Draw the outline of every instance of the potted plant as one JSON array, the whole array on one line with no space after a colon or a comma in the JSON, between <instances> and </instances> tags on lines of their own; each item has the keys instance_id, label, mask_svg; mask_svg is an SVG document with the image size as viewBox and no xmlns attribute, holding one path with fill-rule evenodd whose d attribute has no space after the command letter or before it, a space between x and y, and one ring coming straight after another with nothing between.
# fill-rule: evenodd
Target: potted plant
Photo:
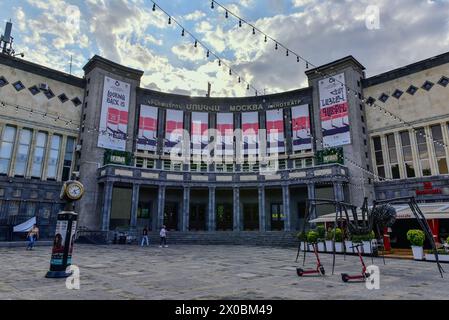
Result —
<instances>
[{"instance_id":1,"label":"potted plant","mask_svg":"<svg viewBox=\"0 0 449 320\"><path fill-rule=\"evenodd\" d=\"M307 233L307 240L309 248L309 251L314 251L313 246L314 245L316 245L318 240L318 233L316 231L312 231L312 230Z\"/></svg>"},{"instance_id":2,"label":"potted plant","mask_svg":"<svg viewBox=\"0 0 449 320\"><path fill-rule=\"evenodd\" d=\"M343 237L343 233L341 229L340 228L336 228L335 231L335 251L338 252L343 252L343 243L342 245ZM332 237L334 231L332 229Z\"/></svg>"},{"instance_id":3,"label":"potted plant","mask_svg":"<svg viewBox=\"0 0 449 320\"><path fill-rule=\"evenodd\" d=\"M364 235L351 235L351 239L353 248L352 247L352 252L357 253L357 249L353 247L358 244L363 244L363 239L364 241L365 237ZM359 252L363 253L363 245L358 247Z\"/></svg>"},{"instance_id":4,"label":"potted plant","mask_svg":"<svg viewBox=\"0 0 449 320\"><path fill-rule=\"evenodd\" d=\"M304 232L300 232L296 235L297 237L300 242L300 250L305 251L306 249L305 250L305 245L307 241L307 234Z\"/></svg>"},{"instance_id":5,"label":"potted plant","mask_svg":"<svg viewBox=\"0 0 449 320\"><path fill-rule=\"evenodd\" d=\"M443 248L438 250L438 257L440 262L449 262L449 236L443 244ZM431 250L430 252L425 254L425 260L428 261L436 261L435 256L435 255Z\"/></svg>"},{"instance_id":6,"label":"potted plant","mask_svg":"<svg viewBox=\"0 0 449 320\"><path fill-rule=\"evenodd\" d=\"M375 237L374 231L371 231L370 233L363 235L362 234L363 252L366 254L372 254L373 250L372 243L372 241Z\"/></svg>"},{"instance_id":7,"label":"potted plant","mask_svg":"<svg viewBox=\"0 0 449 320\"><path fill-rule=\"evenodd\" d=\"M327 253L328 252L333 252L333 242L334 234L333 229L329 228L327 232L326 233L326 239L325 244Z\"/></svg>"},{"instance_id":8,"label":"potted plant","mask_svg":"<svg viewBox=\"0 0 449 320\"><path fill-rule=\"evenodd\" d=\"M318 235L317 244L318 249L316 249L320 252L325 252L325 236L326 230L325 232L325 227L321 225L319 225L318 227L317 225L316 231Z\"/></svg>"},{"instance_id":9,"label":"potted plant","mask_svg":"<svg viewBox=\"0 0 449 320\"><path fill-rule=\"evenodd\" d=\"M412 229L407 232L407 240L410 241L413 253L414 259L417 260L423 260L424 255L423 252L423 246L425 238L424 232L420 230L414 229Z\"/></svg>"}]
</instances>

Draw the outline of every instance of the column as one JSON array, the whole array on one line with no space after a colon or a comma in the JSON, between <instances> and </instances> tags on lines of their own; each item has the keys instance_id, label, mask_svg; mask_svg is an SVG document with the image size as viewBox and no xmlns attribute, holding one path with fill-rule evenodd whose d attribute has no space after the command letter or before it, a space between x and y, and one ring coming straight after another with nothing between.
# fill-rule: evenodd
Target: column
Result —
<instances>
[{"instance_id":1,"label":"column","mask_svg":"<svg viewBox=\"0 0 449 320\"><path fill-rule=\"evenodd\" d=\"M189 230L189 226L190 198L190 188L188 187L184 187L183 192L183 203L182 220L181 231L185 231L184 232Z\"/></svg>"},{"instance_id":2,"label":"column","mask_svg":"<svg viewBox=\"0 0 449 320\"><path fill-rule=\"evenodd\" d=\"M131 230L135 230L137 226L137 221L138 205L139 201L140 185L138 184L133 184L132 196L131 213L130 222L130 226Z\"/></svg>"},{"instance_id":3,"label":"column","mask_svg":"<svg viewBox=\"0 0 449 320\"><path fill-rule=\"evenodd\" d=\"M284 231L290 231L291 229L291 220L290 207L290 203L289 186L287 185L283 185L282 187L283 201L283 212L285 217L284 218Z\"/></svg>"},{"instance_id":4,"label":"column","mask_svg":"<svg viewBox=\"0 0 449 320\"><path fill-rule=\"evenodd\" d=\"M215 197L215 193L216 189L214 185L213 187L209 187L209 193L208 212L208 231L215 231L216 229L216 212Z\"/></svg>"},{"instance_id":5,"label":"column","mask_svg":"<svg viewBox=\"0 0 449 320\"><path fill-rule=\"evenodd\" d=\"M164 185L160 185L158 191L158 197L157 222L157 227L158 229L161 228L164 223L165 200L166 187Z\"/></svg>"},{"instance_id":6,"label":"column","mask_svg":"<svg viewBox=\"0 0 449 320\"><path fill-rule=\"evenodd\" d=\"M113 187L113 182L106 182L104 186L103 195L102 216L102 231L109 231L110 218L111 212L112 199Z\"/></svg>"},{"instance_id":7,"label":"column","mask_svg":"<svg viewBox=\"0 0 449 320\"><path fill-rule=\"evenodd\" d=\"M335 182L333 183L334 199L337 201L344 201L344 197L343 186L341 182Z\"/></svg>"},{"instance_id":8,"label":"column","mask_svg":"<svg viewBox=\"0 0 449 320\"><path fill-rule=\"evenodd\" d=\"M308 199L312 199L316 198L315 188L315 184L313 183L308 183L307 185L308 195ZM309 219L313 219L317 218L316 216L316 212L314 209L312 213L311 211L311 217L310 215ZM306 210L309 210L309 208L306 208ZM307 215L307 212L306 213Z\"/></svg>"},{"instance_id":9,"label":"column","mask_svg":"<svg viewBox=\"0 0 449 320\"><path fill-rule=\"evenodd\" d=\"M240 231L241 229L240 209L240 200L239 189L238 187L234 187L233 190L233 230L236 231Z\"/></svg>"},{"instance_id":10,"label":"column","mask_svg":"<svg viewBox=\"0 0 449 320\"><path fill-rule=\"evenodd\" d=\"M266 231L266 221L265 202L265 187L262 186L258 188L258 192L259 210L259 231L263 231L262 232Z\"/></svg>"}]
</instances>

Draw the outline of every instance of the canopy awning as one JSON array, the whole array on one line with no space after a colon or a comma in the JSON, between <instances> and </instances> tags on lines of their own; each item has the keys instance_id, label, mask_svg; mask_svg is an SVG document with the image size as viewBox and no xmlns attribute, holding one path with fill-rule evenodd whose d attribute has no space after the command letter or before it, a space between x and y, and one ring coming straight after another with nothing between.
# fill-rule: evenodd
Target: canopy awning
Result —
<instances>
[{"instance_id":1,"label":"canopy awning","mask_svg":"<svg viewBox=\"0 0 449 320\"><path fill-rule=\"evenodd\" d=\"M419 208L420 208L427 220L434 219L449 219L449 203L445 202L446 203L440 202L442 203L434 203L418 204ZM392 206L396 209L397 215L396 219L413 219L415 218L408 204L397 204ZM317 218L310 221L312 223L335 222L335 211L334 213L323 215ZM359 219L362 219L361 211L358 207L357 213ZM348 211L349 217L352 222L353 219L351 211ZM346 220L346 216L343 210L343 219Z\"/></svg>"}]
</instances>

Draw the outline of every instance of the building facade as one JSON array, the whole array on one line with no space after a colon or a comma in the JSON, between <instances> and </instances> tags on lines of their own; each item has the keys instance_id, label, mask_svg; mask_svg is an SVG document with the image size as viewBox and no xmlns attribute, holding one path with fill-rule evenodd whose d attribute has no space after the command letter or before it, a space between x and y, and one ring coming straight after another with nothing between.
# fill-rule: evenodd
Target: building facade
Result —
<instances>
[{"instance_id":1,"label":"building facade","mask_svg":"<svg viewBox=\"0 0 449 320\"><path fill-rule=\"evenodd\" d=\"M305 72L310 82L307 88L277 94L242 98L191 97L154 91L140 87L141 72L94 55L85 65L82 79L5 55L0 55L0 222L2 239L8 239L10 227L34 215L50 236L61 203L58 197L61 184L75 172L86 189L85 197L77 204L80 226L91 230L140 232L144 226L154 231L164 224L171 230L188 232L295 231L302 227L308 198L335 198L360 206L365 196L371 200L413 195L421 201L449 201L448 163L449 157L449 109L448 102L449 52L406 67L366 79L363 65L350 56ZM335 208L323 207L313 214L318 216L331 212Z\"/></svg>"}]
</instances>

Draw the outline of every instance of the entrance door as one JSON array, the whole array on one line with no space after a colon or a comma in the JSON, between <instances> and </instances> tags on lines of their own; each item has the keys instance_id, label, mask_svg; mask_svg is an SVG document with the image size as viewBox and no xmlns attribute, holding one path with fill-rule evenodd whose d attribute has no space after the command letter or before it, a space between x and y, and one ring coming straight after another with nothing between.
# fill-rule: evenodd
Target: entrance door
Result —
<instances>
[{"instance_id":1,"label":"entrance door","mask_svg":"<svg viewBox=\"0 0 449 320\"><path fill-rule=\"evenodd\" d=\"M152 204L151 200L146 202L139 202L138 206L137 219L137 224L138 228L142 228L142 229L146 227L148 230L152 230L152 216L151 212Z\"/></svg>"},{"instance_id":2,"label":"entrance door","mask_svg":"<svg viewBox=\"0 0 449 320\"><path fill-rule=\"evenodd\" d=\"M244 225L244 230L253 230L258 231L259 229L258 208L258 204L245 204L243 205Z\"/></svg>"},{"instance_id":3,"label":"entrance door","mask_svg":"<svg viewBox=\"0 0 449 320\"><path fill-rule=\"evenodd\" d=\"M284 220L283 205L280 203L272 203L271 206L271 230L276 231L280 231L284 229Z\"/></svg>"},{"instance_id":4,"label":"entrance door","mask_svg":"<svg viewBox=\"0 0 449 320\"><path fill-rule=\"evenodd\" d=\"M174 202L167 202L165 205L164 219L164 223L168 230L178 230L178 203Z\"/></svg>"},{"instance_id":5,"label":"entrance door","mask_svg":"<svg viewBox=\"0 0 449 320\"><path fill-rule=\"evenodd\" d=\"M217 204L216 212L217 216L216 215L217 230L232 230L233 228L233 208L232 204Z\"/></svg>"},{"instance_id":6,"label":"entrance door","mask_svg":"<svg viewBox=\"0 0 449 320\"><path fill-rule=\"evenodd\" d=\"M206 230L206 221L207 205L205 204L191 204L190 208L189 225L189 230L195 230L197 231L202 230Z\"/></svg>"}]
</instances>

